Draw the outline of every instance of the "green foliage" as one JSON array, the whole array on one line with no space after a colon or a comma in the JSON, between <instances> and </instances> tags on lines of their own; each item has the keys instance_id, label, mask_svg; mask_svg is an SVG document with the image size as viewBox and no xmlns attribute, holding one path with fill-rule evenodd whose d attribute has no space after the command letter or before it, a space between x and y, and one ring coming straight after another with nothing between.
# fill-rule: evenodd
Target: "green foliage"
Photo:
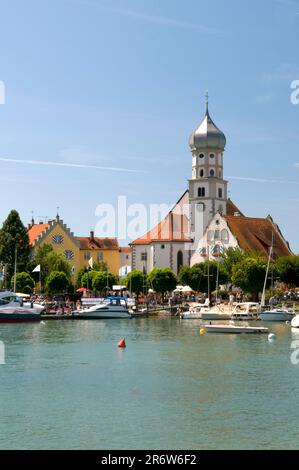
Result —
<instances>
[{"instance_id":1,"label":"green foliage","mask_svg":"<svg viewBox=\"0 0 299 470\"><path fill-rule=\"evenodd\" d=\"M92 270L95 271L106 272L107 274L108 270L108 266L106 262L102 261L97 261L93 263L93 265Z\"/></svg>"},{"instance_id":2,"label":"green foliage","mask_svg":"<svg viewBox=\"0 0 299 470\"><path fill-rule=\"evenodd\" d=\"M194 291L201 292L208 292L208 272L209 270L210 282L210 291L214 291L216 287L217 277L217 262L213 261L205 261L205 262L196 264L191 267L185 266L181 268L179 275L179 282L184 285L189 285ZM219 285L227 282L227 277L226 273L223 269L222 265L220 262L219 267L218 281Z\"/></svg>"},{"instance_id":3,"label":"green foliage","mask_svg":"<svg viewBox=\"0 0 299 470\"><path fill-rule=\"evenodd\" d=\"M234 248L230 247L230 248L226 249L222 255L221 258L221 263L223 271L225 272L229 280L233 279L232 278L233 266L239 263L248 257L249 255L248 253L243 251L238 248Z\"/></svg>"},{"instance_id":4,"label":"green foliage","mask_svg":"<svg viewBox=\"0 0 299 470\"><path fill-rule=\"evenodd\" d=\"M34 281L30 275L26 272L16 273L16 291L21 293L30 294L33 292L34 286L35 285ZM14 275L11 280L11 287L13 290L14 284Z\"/></svg>"},{"instance_id":5,"label":"green foliage","mask_svg":"<svg viewBox=\"0 0 299 470\"><path fill-rule=\"evenodd\" d=\"M64 272L70 282L71 276L71 268L69 262L65 260L62 254L56 253L51 245L46 244L37 248L36 254L31 265L35 267L40 264L41 266L41 276L42 286L44 287L50 274L54 271Z\"/></svg>"},{"instance_id":6,"label":"green foliage","mask_svg":"<svg viewBox=\"0 0 299 470\"><path fill-rule=\"evenodd\" d=\"M92 287L94 291L102 292L108 289L112 289L112 286L116 284L117 282L117 278L114 274L110 273L107 273L99 271L94 271L94 274L92 280Z\"/></svg>"},{"instance_id":7,"label":"green foliage","mask_svg":"<svg viewBox=\"0 0 299 470\"><path fill-rule=\"evenodd\" d=\"M258 300L258 295L263 289L266 274L267 260L263 258L252 258L248 257L241 261L234 266L232 272L232 281L234 285L241 288L245 292L249 293L253 295L255 300Z\"/></svg>"},{"instance_id":8,"label":"green foliage","mask_svg":"<svg viewBox=\"0 0 299 470\"><path fill-rule=\"evenodd\" d=\"M299 286L299 255L295 256L291 256L279 258L276 262L275 265L277 273L281 281L289 285L294 286Z\"/></svg>"},{"instance_id":9,"label":"green foliage","mask_svg":"<svg viewBox=\"0 0 299 470\"><path fill-rule=\"evenodd\" d=\"M47 292L51 294L60 293L66 292L69 286L69 279L65 272L54 271L53 270L49 276L48 276L46 285L47 291Z\"/></svg>"},{"instance_id":10,"label":"green foliage","mask_svg":"<svg viewBox=\"0 0 299 470\"><path fill-rule=\"evenodd\" d=\"M87 270L82 274L81 279L80 287L84 287L90 289L91 291L92 287L92 284L94 276L99 272L92 270L85 269Z\"/></svg>"},{"instance_id":11,"label":"green foliage","mask_svg":"<svg viewBox=\"0 0 299 470\"><path fill-rule=\"evenodd\" d=\"M17 271L25 271L29 260L30 250L29 240L27 231L21 220L17 211L12 209L4 223L0 231L0 261L3 265L7 264L7 275L9 280L12 276L14 271L15 257L15 249L17 246Z\"/></svg>"},{"instance_id":12,"label":"green foliage","mask_svg":"<svg viewBox=\"0 0 299 470\"><path fill-rule=\"evenodd\" d=\"M129 291L134 293L137 294L141 293L143 290L144 285L146 285L147 280L145 275L144 275L142 271L138 270L134 270L127 274L127 275L124 282L126 286Z\"/></svg>"},{"instance_id":13,"label":"green foliage","mask_svg":"<svg viewBox=\"0 0 299 470\"><path fill-rule=\"evenodd\" d=\"M177 277L170 268L155 268L149 273L148 278L149 282L153 289L157 292L163 294L168 291L173 291L177 284Z\"/></svg>"}]
</instances>

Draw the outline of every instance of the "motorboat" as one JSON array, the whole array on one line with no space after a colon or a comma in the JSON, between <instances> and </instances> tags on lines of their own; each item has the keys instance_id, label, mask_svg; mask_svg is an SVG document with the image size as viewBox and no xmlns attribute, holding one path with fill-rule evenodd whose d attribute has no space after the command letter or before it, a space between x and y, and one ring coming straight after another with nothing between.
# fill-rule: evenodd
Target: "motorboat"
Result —
<instances>
[{"instance_id":1,"label":"motorboat","mask_svg":"<svg viewBox=\"0 0 299 470\"><path fill-rule=\"evenodd\" d=\"M226 320L231 318L231 310L226 306L220 305L216 305L212 307L205 306L200 304L190 307L189 311L180 313L181 319L190 319L213 320Z\"/></svg>"},{"instance_id":2,"label":"motorboat","mask_svg":"<svg viewBox=\"0 0 299 470\"><path fill-rule=\"evenodd\" d=\"M291 324L292 328L299 328L299 314L296 314L291 321Z\"/></svg>"},{"instance_id":3,"label":"motorboat","mask_svg":"<svg viewBox=\"0 0 299 470\"><path fill-rule=\"evenodd\" d=\"M202 327L207 333L217 333L240 334L259 334L268 333L269 329L265 327L255 327L245 326L230 324L217 324L215 325L206 325Z\"/></svg>"},{"instance_id":4,"label":"motorboat","mask_svg":"<svg viewBox=\"0 0 299 470\"><path fill-rule=\"evenodd\" d=\"M41 321L41 313L44 309L44 307L40 305L29 302L23 302L22 298L21 298L12 292L7 291L3 292L0 292L0 323L11 323L24 322Z\"/></svg>"},{"instance_id":5,"label":"motorboat","mask_svg":"<svg viewBox=\"0 0 299 470\"><path fill-rule=\"evenodd\" d=\"M118 297L108 297L101 303L90 307L85 309L79 310L72 312L72 315L80 319L102 319L125 318L131 318L128 308L122 298Z\"/></svg>"},{"instance_id":6,"label":"motorboat","mask_svg":"<svg viewBox=\"0 0 299 470\"><path fill-rule=\"evenodd\" d=\"M295 315L295 311L282 308L274 308L268 310L262 311L259 315L260 319L263 321L291 321Z\"/></svg>"},{"instance_id":7,"label":"motorboat","mask_svg":"<svg viewBox=\"0 0 299 470\"><path fill-rule=\"evenodd\" d=\"M260 311L260 307L259 303L253 302L244 302L242 303L237 303L234 308L231 315L231 319L234 320L246 321L251 320L258 320Z\"/></svg>"}]
</instances>

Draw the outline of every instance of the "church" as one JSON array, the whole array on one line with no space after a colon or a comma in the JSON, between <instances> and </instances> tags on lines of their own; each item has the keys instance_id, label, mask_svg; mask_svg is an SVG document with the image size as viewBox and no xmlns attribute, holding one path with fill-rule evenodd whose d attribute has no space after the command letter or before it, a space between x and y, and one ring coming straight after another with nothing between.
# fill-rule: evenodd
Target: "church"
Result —
<instances>
[{"instance_id":1,"label":"church","mask_svg":"<svg viewBox=\"0 0 299 470\"><path fill-rule=\"evenodd\" d=\"M192 170L191 177L188 182L188 188L161 222L144 235L131 242L132 254L132 268L149 272L156 267L169 267L177 274L182 265L193 265L209 259L216 259L220 257L222 252L230 247L238 247L243 250L258 252L267 258L271 245L273 249L273 256L278 257L292 255L289 244L284 238L278 226L270 216L263 218L247 217L228 197L228 181L223 178L224 154L226 143L226 138L224 134L216 125L210 117L208 99L207 95L205 116L199 125L191 134L189 141L192 157Z\"/></svg>"}]
</instances>

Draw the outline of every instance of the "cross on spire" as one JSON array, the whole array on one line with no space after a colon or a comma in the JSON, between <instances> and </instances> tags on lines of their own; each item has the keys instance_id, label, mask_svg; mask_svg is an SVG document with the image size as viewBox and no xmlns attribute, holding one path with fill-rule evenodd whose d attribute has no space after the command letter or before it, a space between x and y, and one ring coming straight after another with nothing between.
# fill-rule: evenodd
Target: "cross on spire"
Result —
<instances>
[{"instance_id":1,"label":"cross on spire","mask_svg":"<svg viewBox=\"0 0 299 470\"><path fill-rule=\"evenodd\" d=\"M207 89L205 96L206 98L206 112L208 112L209 98L209 94Z\"/></svg>"}]
</instances>

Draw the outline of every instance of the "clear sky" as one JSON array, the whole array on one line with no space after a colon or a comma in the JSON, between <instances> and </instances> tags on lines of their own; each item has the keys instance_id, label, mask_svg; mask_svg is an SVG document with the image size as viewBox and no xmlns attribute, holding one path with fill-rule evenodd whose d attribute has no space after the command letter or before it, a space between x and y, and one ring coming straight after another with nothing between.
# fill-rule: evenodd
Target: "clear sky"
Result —
<instances>
[{"instance_id":1,"label":"clear sky","mask_svg":"<svg viewBox=\"0 0 299 470\"><path fill-rule=\"evenodd\" d=\"M5 104L0 105L0 176L1 194L0 221L4 220L12 207L19 211L23 220L27 225L34 210L35 219L55 216L57 205L63 219L78 236L87 235L97 224L95 209L101 203L116 203L118 195L127 195L129 203L174 203L187 186L187 180L191 175L191 156L188 144L188 136L204 116L204 92L209 89L211 117L227 136L224 166L229 183L230 196L246 215L261 217L272 215L295 252L299 252L298 220L299 192L299 105L290 104L291 82L299 79L299 0L291 0L102 0L3 0L1 4L0 53L0 78L5 84ZM37 162L65 163L62 167Z\"/></svg>"}]
</instances>

